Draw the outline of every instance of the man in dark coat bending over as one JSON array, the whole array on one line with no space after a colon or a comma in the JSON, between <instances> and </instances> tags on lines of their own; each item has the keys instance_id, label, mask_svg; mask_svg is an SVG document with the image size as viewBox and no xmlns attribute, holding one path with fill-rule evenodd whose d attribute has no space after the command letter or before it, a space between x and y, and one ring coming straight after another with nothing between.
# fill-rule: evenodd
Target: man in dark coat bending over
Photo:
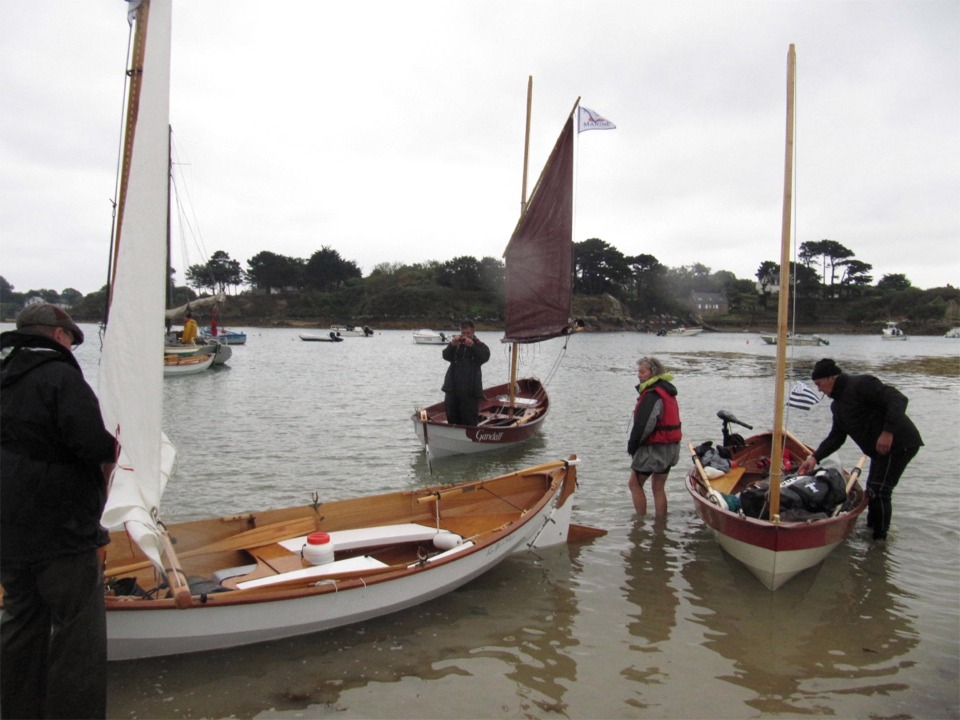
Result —
<instances>
[{"instance_id":1,"label":"man in dark coat bending over","mask_svg":"<svg viewBox=\"0 0 960 720\"><path fill-rule=\"evenodd\" d=\"M441 354L449 364L442 388L446 415L448 423L475 426L479 421L479 403L483 396L482 375L481 366L490 359L490 349L475 336L473 321L465 320L460 323L461 334L452 338Z\"/></svg>"},{"instance_id":2,"label":"man in dark coat bending over","mask_svg":"<svg viewBox=\"0 0 960 720\"><path fill-rule=\"evenodd\" d=\"M818 462L839 449L849 436L871 460L866 487L869 502L867 524L873 531L874 540L886 539L892 515L892 493L904 470L923 444L919 431L905 412L909 400L902 393L871 375L852 375L843 373L832 359L822 359L815 364L812 377L819 390L832 398L831 408L833 423L830 432L813 454L804 460L799 469L801 475L810 474Z\"/></svg>"}]
</instances>

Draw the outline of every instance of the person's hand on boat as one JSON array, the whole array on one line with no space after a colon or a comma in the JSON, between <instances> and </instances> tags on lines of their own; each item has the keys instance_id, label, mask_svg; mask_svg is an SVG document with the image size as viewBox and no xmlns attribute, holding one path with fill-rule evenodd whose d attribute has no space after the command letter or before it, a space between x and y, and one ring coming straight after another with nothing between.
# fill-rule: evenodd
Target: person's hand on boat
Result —
<instances>
[{"instance_id":1,"label":"person's hand on boat","mask_svg":"<svg viewBox=\"0 0 960 720\"><path fill-rule=\"evenodd\" d=\"M817 459L811 454L801 463L798 469L798 475L804 476L806 475L810 475L817 465Z\"/></svg>"},{"instance_id":2,"label":"person's hand on boat","mask_svg":"<svg viewBox=\"0 0 960 720\"><path fill-rule=\"evenodd\" d=\"M877 452L881 455L887 455L892 447L893 437L892 433L888 431L882 431L877 440L876 446Z\"/></svg>"}]
</instances>

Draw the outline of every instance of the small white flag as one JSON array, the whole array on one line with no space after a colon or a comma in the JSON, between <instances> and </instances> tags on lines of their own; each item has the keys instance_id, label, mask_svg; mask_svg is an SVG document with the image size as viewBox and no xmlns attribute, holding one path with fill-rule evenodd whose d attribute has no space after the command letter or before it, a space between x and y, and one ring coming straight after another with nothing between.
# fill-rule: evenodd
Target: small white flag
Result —
<instances>
[{"instance_id":1,"label":"small white flag","mask_svg":"<svg viewBox=\"0 0 960 720\"><path fill-rule=\"evenodd\" d=\"M803 410L808 410L820 401L820 396L801 381L797 381L790 392L787 402L787 406Z\"/></svg>"},{"instance_id":2,"label":"small white flag","mask_svg":"<svg viewBox=\"0 0 960 720\"><path fill-rule=\"evenodd\" d=\"M604 118L598 113L585 107L581 106L578 109L578 119L579 125L578 132L582 132L588 130L600 130L615 129L616 125L610 121Z\"/></svg>"}]
</instances>

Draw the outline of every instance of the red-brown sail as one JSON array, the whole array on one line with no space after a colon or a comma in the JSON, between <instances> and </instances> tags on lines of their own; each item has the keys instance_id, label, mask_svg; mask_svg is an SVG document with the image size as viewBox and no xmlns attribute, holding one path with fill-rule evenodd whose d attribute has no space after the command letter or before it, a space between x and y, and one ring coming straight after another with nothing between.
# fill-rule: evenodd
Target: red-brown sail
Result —
<instances>
[{"instance_id":1,"label":"red-brown sail","mask_svg":"<svg viewBox=\"0 0 960 720\"><path fill-rule=\"evenodd\" d=\"M571 333L572 280L573 264L572 226L573 152L574 134L573 115L568 119L555 145L504 253L506 270L506 313L505 342L532 343Z\"/></svg>"}]
</instances>

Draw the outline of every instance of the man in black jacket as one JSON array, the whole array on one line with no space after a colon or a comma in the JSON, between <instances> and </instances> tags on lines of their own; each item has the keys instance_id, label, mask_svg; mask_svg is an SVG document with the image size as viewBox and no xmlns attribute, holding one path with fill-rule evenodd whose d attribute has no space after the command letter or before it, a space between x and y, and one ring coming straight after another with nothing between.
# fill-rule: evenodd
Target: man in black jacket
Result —
<instances>
[{"instance_id":1,"label":"man in black jacket","mask_svg":"<svg viewBox=\"0 0 960 720\"><path fill-rule=\"evenodd\" d=\"M460 326L461 334L453 337L442 353L443 358L449 363L442 388L445 395L444 402L448 423L475 426L479 423L479 403L483 396L482 375L481 366L490 359L490 349L474 335L474 322L465 319Z\"/></svg>"},{"instance_id":2,"label":"man in black jacket","mask_svg":"<svg viewBox=\"0 0 960 720\"><path fill-rule=\"evenodd\" d=\"M5 594L0 628L0 701L3 718L73 717L102 718L106 716L106 627L102 572L97 550L109 540L100 522L115 455L115 440L104 426L97 398L85 380L71 349L84 341L83 333L66 312L52 304L32 304L17 317L17 329L0 334L0 347L10 351L0 368L0 579Z\"/></svg>"},{"instance_id":3,"label":"man in black jacket","mask_svg":"<svg viewBox=\"0 0 960 720\"><path fill-rule=\"evenodd\" d=\"M867 523L873 530L873 538L880 541L886 538L892 514L892 493L904 470L923 444L919 431L905 412L909 401L902 393L871 375L852 375L843 373L832 359L822 359L815 364L812 377L819 390L832 398L831 408L833 423L830 432L813 454L800 465L799 474L810 474L818 462L839 449L849 436L871 460L866 487L869 502Z\"/></svg>"}]
</instances>

